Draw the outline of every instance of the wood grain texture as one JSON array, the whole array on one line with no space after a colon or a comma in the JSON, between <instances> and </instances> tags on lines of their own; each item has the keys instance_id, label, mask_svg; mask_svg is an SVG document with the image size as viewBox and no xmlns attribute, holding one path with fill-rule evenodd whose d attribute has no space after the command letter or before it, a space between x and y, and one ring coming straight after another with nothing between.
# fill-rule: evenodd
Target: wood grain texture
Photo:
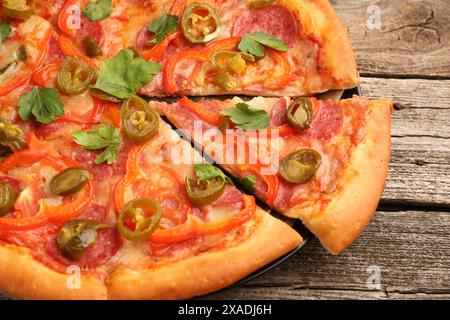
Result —
<instances>
[{"instance_id":1,"label":"wood grain texture","mask_svg":"<svg viewBox=\"0 0 450 320\"><path fill-rule=\"evenodd\" d=\"M449 22L450 10L450 0L398 0L394 1L382 0L331 0L332 3L348 30L355 50L360 71L364 75L369 75L379 77L395 77L406 78L410 77L425 78L450 78L450 26ZM380 9L381 17L381 29L371 29L366 22L370 21L376 7L372 6L376 6Z\"/></svg>"},{"instance_id":2,"label":"wood grain texture","mask_svg":"<svg viewBox=\"0 0 450 320\"><path fill-rule=\"evenodd\" d=\"M450 298L450 212L431 212L401 211L399 212L378 212L371 224L359 240L340 256L336 257L327 254L315 239L287 262L276 269L242 287L212 296L217 299L391 299ZM381 290L370 290L366 284L370 275L368 267L379 267L381 274Z\"/></svg>"},{"instance_id":3,"label":"wood grain texture","mask_svg":"<svg viewBox=\"0 0 450 320\"><path fill-rule=\"evenodd\" d=\"M362 87L364 94L371 98L387 98L395 100L396 109L393 114L392 133L392 156L387 186L382 200L387 203L393 203L431 205L442 205L450 207L450 81L444 80L394 79L362 78Z\"/></svg>"}]
</instances>

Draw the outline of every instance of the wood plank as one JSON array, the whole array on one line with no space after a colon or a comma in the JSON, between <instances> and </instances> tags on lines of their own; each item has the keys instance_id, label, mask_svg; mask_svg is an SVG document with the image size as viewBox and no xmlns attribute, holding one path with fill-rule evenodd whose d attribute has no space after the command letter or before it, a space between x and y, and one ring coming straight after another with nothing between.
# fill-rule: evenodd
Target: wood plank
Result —
<instances>
[{"instance_id":1,"label":"wood plank","mask_svg":"<svg viewBox=\"0 0 450 320\"><path fill-rule=\"evenodd\" d=\"M450 119L450 81L444 80L431 80L362 78L362 87L364 94L371 98L386 98L393 99L396 104L396 109L393 114L392 135L392 157L387 186L383 197L386 202L396 202L406 204L422 204L445 205L450 207Z\"/></svg>"},{"instance_id":2,"label":"wood plank","mask_svg":"<svg viewBox=\"0 0 450 320\"><path fill-rule=\"evenodd\" d=\"M332 0L331 2L347 28L354 47L360 71L364 75L405 77L441 77L450 78L450 26L448 19L450 12L450 2L446 0L405 0L399 1L381 0L377 1L367 0ZM381 9L381 30L368 28L367 21L373 13L367 13L373 4Z\"/></svg>"},{"instance_id":3,"label":"wood plank","mask_svg":"<svg viewBox=\"0 0 450 320\"><path fill-rule=\"evenodd\" d=\"M402 211L400 212L378 212L374 219L360 239L341 255L336 257L330 255L323 250L317 240L313 240L298 253L282 265L274 270L242 287L211 296L217 299L316 299L320 298L347 299L351 298L364 299L450 299L450 223L450 212L410 212ZM370 290L367 285L369 274L367 270L372 266L380 267L381 274L381 290Z\"/></svg>"}]
</instances>

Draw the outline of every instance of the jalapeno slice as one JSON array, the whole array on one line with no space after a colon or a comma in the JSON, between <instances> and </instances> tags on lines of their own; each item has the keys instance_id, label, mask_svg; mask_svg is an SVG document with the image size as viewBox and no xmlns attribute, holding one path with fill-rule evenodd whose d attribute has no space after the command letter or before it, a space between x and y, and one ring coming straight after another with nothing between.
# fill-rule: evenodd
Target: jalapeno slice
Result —
<instances>
[{"instance_id":1,"label":"jalapeno slice","mask_svg":"<svg viewBox=\"0 0 450 320\"><path fill-rule=\"evenodd\" d=\"M99 89L93 88L91 88L90 91L91 95L96 98L102 100L110 102L121 102L122 100Z\"/></svg>"},{"instance_id":2,"label":"jalapeno slice","mask_svg":"<svg viewBox=\"0 0 450 320\"><path fill-rule=\"evenodd\" d=\"M7 214L11 211L18 196L16 192L8 183L2 183L4 182L0 183L0 217L1 217Z\"/></svg>"},{"instance_id":3,"label":"jalapeno slice","mask_svg":"<svg viewBox=\"0 0 450 320\"><path fill-rule=\"evenodd\" d=\"M217 177L209 180L201 181L193 179L187 177L185 182L186 188L187 193L190 200L195 206L200 207L206 206L213 203L222 196L225 190L225 182L223 178Z\"/></svg>"},{"instance_id":4,"label":"jalapeno slice","mask_svg":"<svg viewBox=\"0 0 450 320\"><path fill-rule=\"evenodd\" d=\"M85 49L86 55L91 58L94 58L102 55L102 52L100 47L96 40L92 37L90 36L86 36L83 40L83 44Z\"/></svg>"},{"instance_id":5,"label":"jalapeno slice","mask_svg":"<svg viewBox=\"0 0 450 320\"><path fill-rule=\"evenodd\" d=\"M292 103L288 109L287 113L287 117L290 124L295 128L299 130L306 130L310 128L312 120L313 114L312 108L312 104L310 100L306 98L298 98Z\"/></svg>"},{"instance_id":6,"label":"jalapeno slice","mask_svg":"<svg viewBox=\"0 0 450 320\"><path fill-rule=\"evenodd\" d=\"M86 249L87 249L95 244L98 236L97 230L102 229L110 228L111 226L102 222L91 220L79 219L81 220L72 220L64 225L59 232L56 240L59 248L63 254L63 255L72 260L77 261L81 260L85 253Z\"/></svg>"},{"instance_id":7,"label":"jalapeno slice","mask_svg":"<svg viewBox=\"0 0 450 320\"><path fill-rule=\"evenodd\" d=\"M28 5L26 0L3 0L3 4L2 4L5 15L11 18L26 20L27 19L33 14L33 9Z\"/></svg>"},{"instance_id":8,"label":"jalapeno slice","mask_svg":"<svg viewBox=\"0 0 450 320\"><path fill-rule=\"evenodd\" d=\"M277 1L273 0L248 0L248 6L253 9L257 9L274 4Z\"/></svg>"},{"instance_id":9,"label":"jalapeno slice","mask_svg":"<svg viewBox=\"0 0 450 320\"><path fill-rule=\"evenodd\" d=\"M288 182L295 184L299 184L304 183L311 179L314 176L321 164L321 157L320 153L312 149L303 149L293 153L289 155L280 162L279 172L282 177Z\"/></svg>"},{"instance_id":10,"label":"jalapeno slice","mask_svg":"<svg viewBox=\"0 0 450 320\"><path fill-rule=\"evenodd\" d=\"M153 110L152 110L147 102L141 98L135 96L124 101L121 109L122 129L130 141L137 143L143 143L148 141L158 134L159 128L159 115Z\"/></svg>"},{"instance_id":11,"label":"jalapeno slice","mask_svg":"<svg viewBox=\"0 0 450 320\"><path fill-rule=\"evenodd\" d=\"M66 57L62 65L60 70L57 75L56 82L58 88L61 93L69 95L75 95L80 94L87 90L95 75L96 71L93 67L89 66L86 62L78 58L74 57Z\"/></svg>"},{"instance_id":12,"label":"jalapeno slice","mask_svg":"<svg viewBox=\"0 0 450 320\"><path fill-rule=\"evenodd\" d=\"M161 219L162 212L159 204L154 200L147 198L139 198L129 202L121 209L118 220L118 229L120 234L125 238L132 241L140 241L148 239L157 228Z\"/></svg>"},{"instance_id":13,"label":"jalapeno slice","mask_svg":"<svg viewBox=\"0 0 450 320\"><path fill-rule=\"evenodd\" d=\"M0 160L10 154L21 149L25 146L25 141L23 133L19 126L5 122L0 119Z\"/></svg>"},{"instance_id":14,"label":"jalapeno slice","mask_svg":"<svg viewBox=\"0 0 450 320\"><path fill-rule=\"evenodd\" d=\"M79 191L86 185L91 178L91 173L87 170L83 168L68 168L57 175L51 180L50 184L50 188L51 192L57 195L65 195L77 193Z\"/></svg>"},{"instance_id":15,"label":"jalapeno slice","mask_svg":"<svg viewBox=\"0 0 450 320\"><path fill-rule=\"evenodd\" d=\"M237 87L238 83L237 79L233 76L228 73L224 72L226 73L220 73L216 76L213 79L214 83L222 88L227 91L233 90Z\"/></svg>"},{"instance_id":16,"label":"jalapeno slice","mask_svg":"<svg viewBox=\"0 0 450 320\"><path fill-rule=\"evenodd\" d=\"M204 3L191 3L185 10L182 19L182 29L185 37L192 43L206 43L211 41L218 37L220 33L221 21L217 12L210 4Z\"/></svg>"},{"instance_id":17,"label":"jalapeno slice","mask_svg":"<svg viewBox=\"0 0 450 320\"><path fill-rule=\"evenodd\" d=\"M220 70L233 72L236 73L242 73L246 68L246 61L239 52L224 50L216 52L212 55L211 60L212 64Z\"/></svg>"}]
</instances>

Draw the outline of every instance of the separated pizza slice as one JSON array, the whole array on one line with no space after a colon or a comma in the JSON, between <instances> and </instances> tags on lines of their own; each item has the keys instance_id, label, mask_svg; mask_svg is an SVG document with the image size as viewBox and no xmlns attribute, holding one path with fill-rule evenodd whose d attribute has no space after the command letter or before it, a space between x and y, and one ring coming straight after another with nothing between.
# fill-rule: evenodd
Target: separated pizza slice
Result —
<instances>
[{"instance_id":1,"label":"separated pizza slice","mask_svg":"<svg viewBox=\"0 0 450 320\"><path fill-rule=\"evenodd\" d=\"M354 88L359 82L354 55L347 33L328 0L273 0L269 1L251 0L246 1L226 0L195 1L191 0L166 0L157 2L113 1L110 16L94 23L99 27L92 28L82 27L87 30L78 33L91 36L99 42L106 56L114 56L119 50L132 47L144 60L161 63L162 71L154 80L142 88L141 94L149 96L240 94L275 96L285 95L292 96L308 95L333 89ZM59 25L64 25L68 17L60 14ZM75 38L64 31L65 36ZM102 32L103 38L97 35Z\"/></svg>"},{"instance_id":2,"label":"separated pizza slice","mask_svg":"<svg viewBox=\"0 0 450 320\"><path fill-rule=\"evenodd\" d=\"M385 184L390 154L390 118L392 102L381 100L370 101L366 98L356 96L351 99L336 102L332 100L321 101L314 98L255 98L247 102L237 98L228 101L193 100L183 98L175 104L153 103L159 111L203 148L204 152L239 180L242 184L273 208L287 216L301 219L331 253L339 253L354 241L366 227L376 209Z\"/></svg>"},{"instance_id":3,"label":"separated pizza slice","mask_svg":"<svg viewBox=\"0 0 450 320\"><path fill-rule=\"evenodd\" d=\"M26 147L11 154L0 164L0 291L16 297L32 299L168 299L187 298L211 292L228 286L298 246L302 240L300 235L285 223L271 216L256 205L254 198L238 191L220 169L204 162L203 158L167 124L139 97L127 99L119 110L120 104L110 104L88 124L70 118L45 124L31 121L21 121L16 124L27 134ZM90 101L83 95L77 98L81 105Z\"/></svg>"}]
</instances>

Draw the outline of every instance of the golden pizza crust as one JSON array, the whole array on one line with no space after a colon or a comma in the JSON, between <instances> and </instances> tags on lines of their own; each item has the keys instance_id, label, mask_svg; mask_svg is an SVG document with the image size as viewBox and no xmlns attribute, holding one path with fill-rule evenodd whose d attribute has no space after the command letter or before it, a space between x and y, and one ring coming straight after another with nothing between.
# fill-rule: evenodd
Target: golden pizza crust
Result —
<instances>
[{"instance_id":1,"label":"golden pizza crust","mask_svg":"<svg viewBox=\"0 0 450 320\"><path fill-rule=\"evenodd\" d=\"M183 299L216 291L232 284L298 246L302 240L300 235L283 222L258 209L257 214L261 216L261 225L252 235L249 239L233 247L218 251L205 253L156 268L143 270L119 269L113 273L107 283L109 299Z\"/></svg>"},{"instance_id":2,"label":"golden pizza crust","mask_svg":"<svg viewBox=\"0 0 450 320\"><path fill-rule=\"evenodd\" d=\"M315 234L328 251L334 254L340 253L359 237L370 221L375 212L385 186L390 158L390 128L392 107L392 102L383 100L370 101L365 138L354 150L342 184L341 191L335 195L331 202L323 212L316 213L302 212L293 209L287 212L287 216L300 218L307 228Z\"/></svg>"},{"instance_id":3,"label":"golden pizza crust","mask_svg":"<svg viewBox=\"0 0 450 320\"><path fill-rule=\"evenodd\" d=\"M359 83L359 78L353 49L347 31L328 0L280 0L279 3L289 9L294 15L298 19L298 23L302 26L303 32L313 37L321 40L322 68L327 71L333 76L335 83L330 83L331 86L326 89L345 89L356 87ZM308 80L306 78L306 87L309 87Z\"/></svg>"},{"instance_id":4,"label":"golden pizza crust","mask_svg":"<svg viewBox=\"0 0 450 320\"><path fill-rule=\"evenodd\" d=\"M29 249L15 246L2 244L0 247L0 291L10 296L25 299L38 299L53 300L60 299L95 300L106 299L107 293L105 284L100 280L94 277L81 274L79 289L76 289L77 281L73 282L71 281L73 274L63 274L55 271L35 260Z\"/></svg>"}]
</instances>

